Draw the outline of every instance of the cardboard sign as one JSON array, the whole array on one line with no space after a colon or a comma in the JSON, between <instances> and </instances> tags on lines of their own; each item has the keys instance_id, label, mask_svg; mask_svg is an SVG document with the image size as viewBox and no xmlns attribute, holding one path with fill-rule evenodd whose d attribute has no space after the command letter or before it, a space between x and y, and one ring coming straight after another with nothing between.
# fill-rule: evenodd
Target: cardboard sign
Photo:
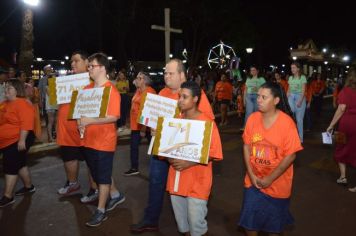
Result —
<instances>
[{"instance_id":1,"label":"cardboard sign","mask_svg":"<svg viewBox=\"0 0 356 236\"><path fill-rule=\"evenodd\" d=\"M68 119L78 119L82 117L101 118L106 117L107 110L111 89L111 87L102 87L100 88L95 88L76 91L73 91L70 107L70 110L68 115Z\"/></svg>"},{"instance_id":2,"label":"cardboard sign","mask_svg":"<svg viewBox=\"0 0 356 236\"><path fill-rule=\"evenodd\" d=\"M53 105L69 103L71 102L72 92L75 91L83 89L84 87L90 83L90 80L89 73L80 73L82 74L77 74L48 79L49 97L49 101L50 105Z\"/></svg>"},{"instance_id":3,"label":"cardboard sign","mask_svg":"<svg viewBox=\"0 0 356 236\"><path fill-rule=\"evenodd\" d=\"M156 129L158 117L176 117L179 113L178 103L177 100L172 99L157 95L148 93L142 97L141 104L137 121L140 124Z\"/></svg>"},{"instance_id":4,"label":"cardboard sign","mask_svg":"<svg viewBox=\"0 0 356 236\"><path fill-rule=\"evenodd\" d=\"M153 145L152 154L172 158L180 159L203 164L208 164L209 158L209 153L212 131L212 127L213 123L210 121L205 121L159 117L158 119L156 133Z\"/></svg>"}]
</instances>

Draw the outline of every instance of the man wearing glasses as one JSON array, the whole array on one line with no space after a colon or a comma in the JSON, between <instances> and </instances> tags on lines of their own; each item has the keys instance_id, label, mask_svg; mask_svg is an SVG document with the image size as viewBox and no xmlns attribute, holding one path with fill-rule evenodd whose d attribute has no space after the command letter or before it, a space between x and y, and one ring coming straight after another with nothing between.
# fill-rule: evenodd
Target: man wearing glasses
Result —
<instances>
[{"instance_id":1,"label":"man wearing glasses","mask_svg":"<svg viewBox=\"0 0 356 236\"><path fill-rule=\"evenodd\" d=\"M95 118L83 117L78 120L78 127L83 136L83 142L85 157L85 159L95 182L98 185L99 193L98 205L96 210L92 217L85 225L92 227L98 226L107 219L106 212L114 209L119 204L125 201L125 197L118 191L111 176L112 176L113 159L117 144L116 123L117 120L120 116L120 95L116 89L108 79L107 74L109 70L109 61L106 55L97 52L88 58L89 62L88 68L90 77L95 81L83 89L87 89L105 87L111 87L107 110L107 115L103 118ZM110 199L107 203L107 201L110 195Z\"/></svg>"}]
</instances>

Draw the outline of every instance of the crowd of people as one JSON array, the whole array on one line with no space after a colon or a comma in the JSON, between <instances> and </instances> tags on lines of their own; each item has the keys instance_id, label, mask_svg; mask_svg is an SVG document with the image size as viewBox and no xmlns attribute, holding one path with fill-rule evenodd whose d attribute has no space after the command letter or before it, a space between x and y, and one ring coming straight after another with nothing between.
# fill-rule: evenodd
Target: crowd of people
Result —
<instances>
[{"instance_id":1,"label":"crowd of people","mask_svg":"<svg viewBox=\"0 0 356 236\"><path fill-rule=\"evenodd\" d=\"M114 210L116 206L125 201L125 196L117 187L112 176L113 160L117 147L117 137L126 127L126 118L129 117L130 135L130 169L122 174L130 176L139 174L139 146L143 137L150 141L155 134L155 130L136 122L143 97L150 93L177 100L180 114L177 118L207 121L212 121L213 125L208 165L193 162L157 156L150 156L148 197L147 206L140 221L130 226L131 232L136 233L151 231L157 231L165 193L169 192L178 231L185 235L207 235L208 229L207 217L209 195L212 187L212 166L215 161L221 161L223 157L222 146L218 128L228 125L228 110L235 110L243 122L243 157L246 168L244 195L238 224L245 229L247 235L257 235L260 230L275 235L282 233L286 225L293 224L293 218L289 210L293 176L293 163L298 152L303 149L303 134L312 128L311 109L320 115L325 92L327 87L322 74L316 72L309 78L303 75L300 63L292 62L290 77L275 71L272 76L263 76L255 65L251 66L246 80L233 78L225 71L216 76L217 80L208 73L203 77L195 70L187 76L184 64L178 59L172 59L166 64L164 75L165 88L156 92L149 74L143 71L138 72L132 83L135 87L134 94L130 100L130 84L124 70L111 74L109 60L105 54L97 53L90 56L85 52L77 51L72 53L71 66L73 74L88 72L92 82L83 89L111 87L106 117L94 118L83 117L77 120L69 120L70 103L54 106L49 103L48 79L54 75L51 66L44 67L44 75L40 80L38 86L21 71L17 77L14 68L0 74L0 151L3 156L3 171L5 175L5 188L0 203L0 208L13 204L16 196L33 193L37 190L31 180L31 175L26 163L27 153L36 138L41 138L41 117L45 117L48 142L57 141L66 177L65 184L56 191L60 196L67 196L80 190L81 186L78 180L80 161L86 161L90 186L87 194L79 200L83 203L97 202L97 208L85 225L92 227L98 226L107 219L107 212ZM335 181L339 184L347 184L346 165L356 166L356 160L354 148L356 133L354 122L356 111L356 69L350 68L344 88L338 85L333 95L336 112L327 131L332 132L338 124L338 141L336 147L335 157L340 169L340 177ZM221 116L219 125L215 124L214 106L217 106ZM179 190L174 189L176 172L180 172ZM24 186L16 191L14 189L19 176ZM356 193L356 187L348 189ZM278 130L286 130L282 134Z\"/></svg>"}]
</instances>

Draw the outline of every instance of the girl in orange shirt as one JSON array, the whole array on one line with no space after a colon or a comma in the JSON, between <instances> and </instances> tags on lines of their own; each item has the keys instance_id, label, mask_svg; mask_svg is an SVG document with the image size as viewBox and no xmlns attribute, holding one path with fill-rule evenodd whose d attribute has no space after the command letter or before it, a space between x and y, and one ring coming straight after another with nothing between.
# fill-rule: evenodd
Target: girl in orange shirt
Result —
<instances>
[{"instance_id":1,"label":"girl in orange shirt","mask_svg":"<svg viewBox=\"0 0 356 236\"><path fill-rule=\"evenodd\" d=\"M206 220L207 210L207 202L210 194L212 183L212 163L211 161L206 165L183 160L168 158L170 165L167 182L167 190L171 195L171 200L179 232L188 235L206 235L208 229ZM200 87L193 81L182 83L179 93L178 105L181 110L183 119L201 120L213 122L213 127L209 155L210 160L222 160L222 148L218 130L213 120L198 110L198 106L201 93ZM174 188L176 171L180 171L179 185L177 189Z\"/></svg>"},{"instance_id":2,"label":"girl in orange shirt","mask_svg":"<svg viewBox=\"0 0 356 236\"><path fill-rule=\"evenodd\" d=\"M293 162L296 157L296 152L302 149L295 122L293 121L287 98L282 88L278 84L271 82L267 82L259 88L257 96L258 111L251 114L247 121L243 136L244 144L243 149L244 155L244 159L247 171L245 178L245 186L243 203L240 215L239 225L245 228L247 235L257 235L259 231L263 231L273 234L280 234L283 230L285 226L293 223L293 219L289 211L289 201L291 193L293 174Z\"/></svg>"},{"instance_id":3,"label":"girl in orange shirt","mask_svg":"<svg viewBox=\"0 0 356 236\"><path fill-rule=\"evenodd\" d=\"M26 164L27 153L34 141L34 136L33 132L34 126L34 109L32 105L25 97L25 89L23 83L16 79L10 79L5 86L5 96L6 100L0 104L0 151L3 155L3 166L5 177L5 184L4 195L0 200L0 208L14 203L13 191L19 177L19 175L24 185L24 187L14 193L17 196L29 193L35 192L35 188L32 184L29 170Z\"/></svg>"}]
</instances>

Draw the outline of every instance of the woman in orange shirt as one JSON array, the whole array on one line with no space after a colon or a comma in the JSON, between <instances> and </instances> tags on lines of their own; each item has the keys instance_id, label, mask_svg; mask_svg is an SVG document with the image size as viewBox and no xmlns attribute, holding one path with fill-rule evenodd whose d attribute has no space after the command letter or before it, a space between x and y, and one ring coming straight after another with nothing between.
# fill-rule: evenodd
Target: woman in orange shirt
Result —
<instances>
[{"instance_id":1,"label":"woman in orange shirt","mask_svg":"<svg viewBox=\"0 0 356 236\"><path fill-rule=\"evenodd\" d=\"M198 110L198 106L201 94L201 88L194 82L191 81L182 83L179 93L178 105L182 113L182 118L187 119L207 121L212 121L213 125L209 156L210 160L207 165L197 163L183 160L168 158L170 165L167 182L167 190L171 195L171 201L178 227L178 231L186 235L206 235L208 229L206 220L207 210L207 206L212 184L212 160L223 160L221 141L218 130L214 121ZM178 170L180 173L178 188L175 188L175 177Z\"/></svg>"},{"instance_id":2,"label":"woman in orange shirt","mask_svg":"<svg viewBox=\"0 0 356 236\"><path fill-rule=\"evenodd\" d=\"M227 74L223 73L222 75L221 73L221 80L216 84L215 91L215 96L220 105L221 113L221 121L219 125L222 126L227 124L228 123L227 118L227 109L232 99L232 91L233 89L231 84L228 80Z\"/></svg>"},{"instance_id":3,"label":"woman in orange shirt","mask_svg":"<svg viewBox=\"0 0 356 236\"><path fill-rule=\"evenodd\" d=\"M32 184L28 167L26 165L27 153L34 141L34 136L33 132L34 126L34 109L32 105L25 97L25 89L23 83L16 79L10 79L5 86L5 94L6 100L0 104L0 153L3 153L3 167L5 175L5 186L4 195L0 201L0 208L14 203L13 191L19 175L24 185L24 187L14 193L17 196L29 193L35 192L35 188Z\"/></svg>"},{"instance_id":4,"label":"woman in orange shirt","mask_svg":"<svg viewBox=\"0 0 356 236\"><path fill-rule=\"evenodd\" d=\"M141 141L141 138L146 137L150 144L151 138L150 130L145 128L147 126L142 125L137 122L140 106L143 101L142 99L147 93L151 93L156 94L156 91L150 86L151 82L151 78L147 75L149 74L143 72L139 72L136 78L133 82L137 89L132 99L131 105L130 118L131 137L130 142L130 152L131 168L123 174L126 176L130 176L139 174L138 168L139 166L139 145Z\"/></svg>"},{"instance_id":5,"label":"woman in orange shirt","mask_svg":"<svg viewBox=\"0 0 356 236\"><path fill-rule=\"evenodd\" d=\"M292 113L288 104L288 100L281 86L272 82L267 82L260 87L257 97L258 111L251 114L247 121L243 136L244 144L243 149L246 168L244 198L240 216L239 225L245 228L247 235L257 235L260 230L272 234L280 234L283 230L285 226L293 223L293 219L289 211L289 202L291 193L293 174L293 162L296 157L296 152L302 149L295 122L292 118Z\"/></svg>"}]
</instances>

